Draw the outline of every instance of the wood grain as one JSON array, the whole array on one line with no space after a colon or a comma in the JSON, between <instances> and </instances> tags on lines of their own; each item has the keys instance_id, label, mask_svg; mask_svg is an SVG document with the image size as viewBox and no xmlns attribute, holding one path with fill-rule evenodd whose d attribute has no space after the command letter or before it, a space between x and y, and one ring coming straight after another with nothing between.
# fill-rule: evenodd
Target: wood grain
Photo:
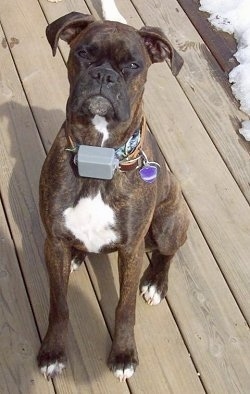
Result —
<instances>
[{"instance_id":1,"label":"wood grain","mask_svg":"<svg viewBox=\"0 0 250 394\"><path fill-rule=\"evenodd\" d=\"M183 11L176 0L170 0L166 3L158 0L150 0L146 2L142 0L134 0L133 2L145 23L161 27L184 59L184 66L177 78L179 83L206 130L212 141L218 150L245 196L250 203L250 188L249 184L250 174L249 155L250 151L249 144L243 138L239 136L238 130L242 120L247 119L247 116L238 110L238 104L232 96L227 78L218 65L185 13ZM185 129L188 137L188 131L191 125ZM169 92L169 87L165 86L166 92ZM180 105L176 110L177 115L179 112Z\"/></svg>"},{"instance_id":2,"label":"wood grain","mask_svg":"<svg viewBox=\"0 0 250 394\"><path fill-rule=\"evenodd\" d=\"M238 307L217 264L201 234L197 225L192 219L187 241L178 253L170 269L168 300L177 322L196 365L207 392L222 393L246 393L250 384L250 369L249 356L245 349L249 347L250 339L249 328Z\"/></svg>"},{"instance_id":3,"label":"wood grain","mask_svg":"<svg viewBox=\"0 0 250 394\"><path fill-rule=\"evenodd\" d=\"M184 11L187 15L189 19L195 27L202 39L210 50L223 70L228 73L238 64L236 60L233 56L237 49L236 42L232 36L227 33L217 30L210 24L208 20L209 14L199 11L200 4L200 0L177 0L180 5Z\"/></svg>"},{"instance_id":4,"label":"wood grain","mask_svg":"<svg viewBox=\"0 0 250 394\"><path fill-rule=\"evenodd\" d=\"M19 44L14 45L11 49L12 54L15 60L25 93L29 103L32 107L32 112L39 128L43 141L44 146L48 149L55 137L65 117L65 108L68 91L68 85L66 67L59 55L52 59L51 49L47 42L45 34L45 30L47 23L39 5L36 1L27 0L24 4L21 0L8 1L4 0L0 3L1 21L8 43L10 43L12 36L19 40Z\"/></svg>"},{"instance_id":5,"label":"wood grain","mask_svg":"<svg viewBox=\"0 0 250 394\"><path fill-rule=\"evenodd\" d=\"M17 394L21 392L26 393L54 393L53 384L47 382L39 372L36 365L36 353L40 345L38 333L23 281L22 276L15 253L15 248L11 238L1 202L0 203L0 254L1 258L0 263L0 352L1 356L0 369L0 392Z\"/></svg>"}]
</instances>

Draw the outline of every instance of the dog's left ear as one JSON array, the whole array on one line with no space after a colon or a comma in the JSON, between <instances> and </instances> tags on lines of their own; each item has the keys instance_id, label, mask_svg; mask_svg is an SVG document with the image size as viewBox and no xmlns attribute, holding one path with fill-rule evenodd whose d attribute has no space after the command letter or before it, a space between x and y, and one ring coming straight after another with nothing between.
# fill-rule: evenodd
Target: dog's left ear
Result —
<instances>
[{"instance_id":1,"label":"dog's left ear","mask_svg":"<svg viewBox=\"0 0 250 394\"><path fill-rule=\"evenodd\" d=\"M68 14L61 17L53 22L47 26L46 31L46 35L49 42L52 48L53 56L55 56L58 45L59 38L65 41L69 44L79 33L91 23L96 20L90 15L80 13L76 12L72 12Z\"/></svg>"},{"instance_id":2,"label":"dog's left ear","mask_svg":"<svg viewBox=\"0 0 250 394\"><path fill-rule=\"evenodd\" d=\"M142 37L152 62L152 63L161 62L169 58L171 62L171 69L174 76L178 74L184 62L182 58L173 47L160 28L146 26L141 28L138 32Z\"/></svg>"}]
</instances>

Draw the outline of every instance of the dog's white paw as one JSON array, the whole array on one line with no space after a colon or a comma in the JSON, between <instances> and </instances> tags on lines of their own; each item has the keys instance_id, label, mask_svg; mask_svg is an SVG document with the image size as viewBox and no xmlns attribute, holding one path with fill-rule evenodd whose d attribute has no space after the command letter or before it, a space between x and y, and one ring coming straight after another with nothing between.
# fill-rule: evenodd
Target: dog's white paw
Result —
<instances>
[{"instance_id":1,"label":"dog's white paw","mask_svg":"<svg viewBox=\"0 0 250 394\"><path fill-rule=\"evenodd\" d=\"M71 261L71 266L70 273L71 273L79 269L79 268L82 264L84 261L84 257L81 257L81 259L78 257L74 257Z\"/></svg>"},{"instance_id":2,"label":"dog's white paw","mask_svg":"<svg viewBox=\"0 0 250 394\"><path fill-rule=\"evenodd\" d=\"M130 366L123 369L116 369L114 372L114 376L119 379L120 382L125 382L127 378L128 380L133 375L135 371L133 365Z\"/></svg>"},{"instance_id":3,"label":"dog's white paw","mask_svg":"<svg viewBox=\"0 0 250 394\"><path fill-rule=\"evenodd\" d=\"M116 352L115 346L113 346L113 348L109 356L108 361L108 365L110 369L114 375L120 382L124 382L128 379L131 378L134 373L139 362L138 359L137 352L135 344L132 347L127 349L122 352Z\"/></svg>"},{"instance_id":4,"label":"dog's white paw","mask_svg":"<svg viewBox=\"0 0 250 394\"><path fill-rule=\"evenodd\" d=\"M71 273L75 271L79 268L79 264L77 264L76 259L72 259L71 261L71 265L70 272Z\"/></svg>"},{"instance_id":5,"label":"dog's white paw","mask_svg":"<svg viewBox=\"0 0 250 394\"><path fill-rule=\"evenodd\" d=\"M49 380L57 375L62 373L62 370L66 367L64 363L56 361L56 362L41 367L41 372L46 379Z\"/></svg>"},{"instance_id":6,"label":"dog's white paw","mask_svg":"<svg viewBox=\"0 0 250 394\"><path fill-rule=\"evenodd\" d=\"M147 285L143 285L141 289L141 294L146 302L150 305L156 305L160 303L162 299L161 296L161 295L157 290L156 286L154 285L149 284Z\"/></svg>"}]
</instances>

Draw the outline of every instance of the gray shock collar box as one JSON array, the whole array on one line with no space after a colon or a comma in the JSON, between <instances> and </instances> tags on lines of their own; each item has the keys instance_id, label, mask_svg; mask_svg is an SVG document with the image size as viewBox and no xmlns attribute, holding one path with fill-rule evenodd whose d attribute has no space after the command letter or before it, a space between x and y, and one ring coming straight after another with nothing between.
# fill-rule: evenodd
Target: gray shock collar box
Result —
<instances>
[{"instance_id":1,"label":"gray shock collar box","mask_svg":"<svg viewBox=\"0 0 250 394\"><path fill-rule=\"evenodd\" d=\"M113 177L115 169L119 166L119 160L115 156L115 149L111 148L91 146L85 145L80 145L77 153L75 157L75 163L78 167L78 172L80 176L84 177L109 180Z\"/></svg>"}]
</instances>

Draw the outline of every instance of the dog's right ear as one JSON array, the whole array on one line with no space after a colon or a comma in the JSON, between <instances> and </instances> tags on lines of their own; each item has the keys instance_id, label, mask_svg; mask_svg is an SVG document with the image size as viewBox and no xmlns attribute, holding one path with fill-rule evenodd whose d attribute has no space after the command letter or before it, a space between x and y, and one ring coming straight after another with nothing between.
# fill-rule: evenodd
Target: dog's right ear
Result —
<instances>
[{"instance_id":1,"label":"dog's right ear","mask_svg":"<svg viewBox=\"0 0 250 394\"><path fill-rule=\"evenodd\" d=\"M165 60L170 59L171 63L171 69L174 76L178 74L184 62L182 58L173 47L161 29L156 27L144 26L138 32L142 37L147 50L152 62L152 63L161 62Z\"/></svg>"},{"instance_id":2,"label":"dog's right ear","mask_svg":"<svg viewBox=\"0 0 250 394\"><path fill-rule=\"evenodd\" d=\"M47 26L46 31L46 35L49 42L52 48L53 56L55 56L58 45L59 38L65 41L69 44L81 31L91 23L93 23L95 20L93 16L76 12L72 12L68 14L61 17L53 22Z\"/></svg>"}]
</instances>

